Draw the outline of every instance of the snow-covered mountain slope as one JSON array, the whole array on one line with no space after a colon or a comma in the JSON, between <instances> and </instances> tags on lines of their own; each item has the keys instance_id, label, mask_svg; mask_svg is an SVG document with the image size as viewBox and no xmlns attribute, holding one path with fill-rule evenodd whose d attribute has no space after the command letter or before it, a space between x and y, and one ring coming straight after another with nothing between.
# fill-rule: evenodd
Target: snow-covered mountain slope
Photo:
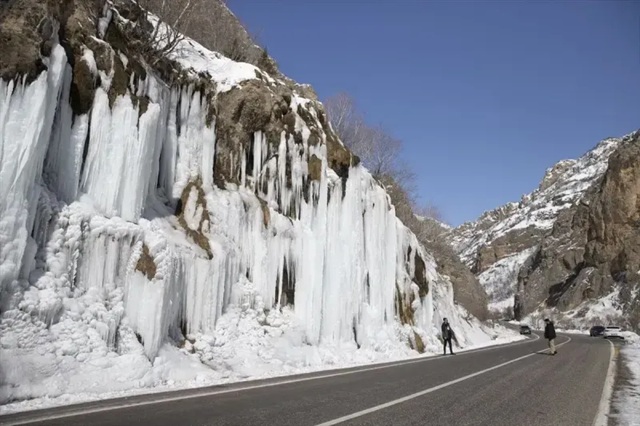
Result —
<instances>
[{"instance_id":1,"label":"snow-covered mountain slope","mask_svg":"<svg viewBox=\"0 0 640 426\"><path fill-rule=\"evenodd\" d=\"M450 280L437 274L433 258L398 219L385 191L333 135L320 104L250 64L236 63L185 38L165 57L150 58L138 50L152 25L130 11L125 18L109 5L102 11L87 9L93 2L78 3L72 12L46 11L34 0L16 2L34 18L26 22L15 17L13 30L42 37L42 63L32 67L29 56L7 55L2 58L0 88L0 403L43 397L50 403L110 396L139 387L198 385L404 357L440 350L438 330L441 319L448 316L463 347L485 345L511 337L506 330L489 329L454 303ZM28 26L31 21L51 30L36 31ZM2 410L32 406L15 404ZM20 52L13 44L7 52Z\"/></svg>"},{"instance_id":2,"label":"snow-covered mountain slope","mask_svg":"<svg viewBox=\"0 0 640 426\"><path fill-rule=\"evenodd\" d=\"M638 212L634 202L638 185L634 180L638 171L637 154L638 132L619 138L604 139L595 148L576 160L565 160L548 169L538 189L524 196L519 203L511 203L484 214L475 222L463 224L448 235L461 257L477 276L491 298L490 308L501 312L515 308L515 316L522 317L536 311L548 313L548 309L566 312L567 319L585 318L580 312L585 313L598 303L599 298L608 298L613 293L623 295L611 315L634 312L634 290L637 286L634 245ZM606 229L618 237L606 239ZM619 206L614 213L611 206ZM605 212L612 212L606 219Z\"/></svg>"},{"instance_id":3,"label":"snow-covered mountain slope","mask_svg":"<svg viewBox=\"0 0 640 426\"><path fill-rule=\"evenodd\" d=\"M529 245L528 235L533 235L534 239L549 232L560 212L575 205L585 193L606 171L608 159L621 140L617 138L610 138L602 141L595 148L576 160L563 160L547 170L539 187L531 193L524 195L519 203L509 203L494 210L484 213L477 221L465 223L454 230L451 234L451 242L463 261L478 273L484 271L489 264L518 251L518 247L499 252L487 258L484 248L498 244L503 240L513 240L517 244Z\"/></svg>"}]
</instances>

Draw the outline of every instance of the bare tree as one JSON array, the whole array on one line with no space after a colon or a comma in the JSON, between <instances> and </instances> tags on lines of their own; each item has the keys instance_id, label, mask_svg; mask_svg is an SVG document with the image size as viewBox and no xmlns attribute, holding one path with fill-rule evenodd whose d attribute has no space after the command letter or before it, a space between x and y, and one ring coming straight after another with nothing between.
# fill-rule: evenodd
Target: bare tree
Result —
<instances>
[{"instance_id":1,"label":"bare tree","mask_svg":"<svg viewBox=\"0 0 640 426\"><path fill-rule=\"evenodd\" d=\"M160 58L175 50L178 44L184 37L183 33L187 31L191 23L194 13L203 0L138 0L137 2L143 11L143 18L148 22L154 21L149 14L153 13L157 18L152 31L143 47L142 53L152 65L160 60Z\"/></svg>"},{"instance_id":2,"label":"bare tree","mask_svg":"<svg viewBox=\"0 0 640 426\"><path fill-rule=\"evenodd\" d=\"M397 158L401 148L401 142L390 135L380 126L374 127L366 127L362 133L361 143L356 153L375 176L379 176L391 174L393 161Z\"/></svg>"},{"instance_id":3,"label":"bare tree","mask_svg":"<svg viewBox=\"0 0 640 426\"><path fill-rule=\"evenodd\" d=\"M344 135L347 136L348 131L353 127L356 122L362 121L362 117L358 114L354 100L348 94L341 92L327 99L324 103L325 109L329 119L334 129L340 136Z\"/></svg>"},{"instance_id":4,"label":"bare tree","mask_svg":"<svg viewBox=\"0 0 640 426\"><path fill-rule=\"evenodd\" d=\"M266 61L264 57L264 50L258 46L256 37L252 35L233 13L227 8L223 0L143 0L147 7L155 14L159 16L178 31L195 40L207 48L220 53L235 61L247 62L258 66L260 62L269 66L274 64L274 60Z\"/></svg>"},{"instance_id":5,"label":"bare tree","mask_svg":"<svg viewBox=\"0 0 640 426\"><path fill-rule=\"evenodd\" d=\"M360 156L362 161L369 167L365 158L369 149L372 132L370 128L365 124L364 118L357 108L353 99L347 94L343 92L328 99L324 102L325 108L329 119L335 131L349 149L357 155Z\"/></svg>"},{"instance_id":6,"label":"bare tree","mask_svg":"<svg viewBox=\"0 0 640 426\"><path fill-rule=\"evenodd\" d=\"M407 180L411 175L407 166L400 164L399 157L402 147L402 142L393 136L381 125L371 126L366 123L362 114L358 109L353 99L347 93L340 93L324 101L325 107L330 121L334 129L345 145L360 158L363 164L371 171L373 175L379 178L385 175L389 175L395 178L402 176L402 180Z\"/></svg>"}]
</instances>

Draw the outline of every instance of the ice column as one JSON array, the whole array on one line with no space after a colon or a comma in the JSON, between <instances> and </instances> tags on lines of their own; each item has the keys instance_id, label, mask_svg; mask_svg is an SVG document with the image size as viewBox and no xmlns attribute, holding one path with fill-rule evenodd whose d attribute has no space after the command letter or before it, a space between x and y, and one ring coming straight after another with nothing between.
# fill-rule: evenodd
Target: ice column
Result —
<instances>
[{"instance_id":1,"label":"ice column","mask_svg":"<svg viewBox=\"0 0 640 426\"><path fill-rule=\"evenodd\" d=\"M56 43L48 60L48 70L40 74L37 79L28 85L23 81L14 80L7 82L0 79L0 292L18 276L30 229L26 229L33 219L39 194L35 183L42 170L43 163L49 141L54 118L63 81L67 60L64 49Z\"/></svg>"}]
</instances>

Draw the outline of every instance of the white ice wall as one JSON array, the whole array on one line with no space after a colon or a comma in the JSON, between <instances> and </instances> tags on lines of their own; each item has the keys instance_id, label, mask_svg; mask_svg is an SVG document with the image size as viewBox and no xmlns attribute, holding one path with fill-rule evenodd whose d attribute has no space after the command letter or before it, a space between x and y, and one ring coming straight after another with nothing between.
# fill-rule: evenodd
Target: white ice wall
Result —
<instances>
[{"instance_id":1,"label":"white ice wall","mask_svg":"<svg viewBox=\"0 0 640 426\"><path fill-rule=\"evenodd\" d=\"M352 167L345 182L327 166L325 145L309 146L307 125L298 116L296 126L303 136L301 145L283 132L279 146L270 146L261 132L254 133L252 174L242 161L240 187L216 188L213 184L213 169L216 152L215 123L206 124L207 105L193 86L168 88L151 74L137 84L136 96L150 99L144 114L129 93L116 98L110 106L107 87L97 88L90 113L73 118L69 105L70 73L62 48L56 45L48 71L30 84L0 82L0 136L2 143L0 211L2 215L2 289L14 283L23 268L22 291L3 297L7 309L23 308L49 323L65 320L80 321L96 329L111 347L115 345L117 329L122 323L140 334L147 356L153 358L164 341L179 330L189 333L213 333L217 322L230 305L279 309L284 296L284 269L295 286L294 309L308 344L347 344L374 347L381 338L392 340L399 325L395 313L395 290L418 293L412 277L416 252L424 256L416 239L397 218L385 192L361 166ZM202 182L191 189L183 212L185 224L208 239L211 255L194 243L163 200L180 198L188 182ZM416 328L431 329L431 291L425 299L415 298ZM150 278L137 268L144 245L153 259L156 274ZM308 182L308 161L313 154L323 162L320 180ZM295 97L291 102L293 111L308 101ZM290 186L287 182L286 163L291 165ZM268 206L268 224L260 199ZM88 152L82 165L82 151Z\"/></svg>"},{"instance_id":2,"label":"white ice wall","mask_svg":"<svg viewBox=\"0 0 640 426\"><path fill-rule=\"evenodd\" d=\"M0 292L4 292L10 286L14 286L22 265L22 258L29 240L29 235L39 195L38 186L45 156L52 131L54 115L57 110L58 100L65 76L69 69L66 65L66 57L63 47L56 45L47 61L50 70L40 75L36 80L28 84L21 80L6 81L0 80L0 267Z\"/></svg>"}]
</instances>

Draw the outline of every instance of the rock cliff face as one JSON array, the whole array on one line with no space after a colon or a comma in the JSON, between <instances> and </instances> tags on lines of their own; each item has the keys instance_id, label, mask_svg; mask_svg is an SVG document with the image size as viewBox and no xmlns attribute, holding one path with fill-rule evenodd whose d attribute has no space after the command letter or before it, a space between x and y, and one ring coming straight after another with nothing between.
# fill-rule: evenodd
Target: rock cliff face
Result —
<instances>
[{"instance_id":1,"label":"rock cliff face","mask_svg":"<svg viewBox=\"0 0 640 426\"><path fill-rule=\"evenodd\" d=\"M547 312L551 307L563 313L567 322L579 323L582 318L603 320L602 316L624 321L629 326L638 328L639 227L638 176L640 172L640 131L618 139L607 139L580 159L561 162L547 171L540 187L517 204L511 204L485 215L477 222L463 225L450 234L463 259L471 266L492 297L492 307L497 310L512 306L517 319L535 312ZM595 313L598 301L604 298L612 301L611 306L600 315Z\"/></svg>"},{"instance_id":2,"label":"rock cliff face","mask_svg":"<svg viewBox=\"0 0 640 426\"><path fill-rule=\"evenodd\" d=\"M453 285L454 299L476 317L485 320L488 316L488 297L484 288L468 266L462 262L457 254L448 241L447 236L451 228L431 218L417 218L417 223L413 226L409 225L411 229L417 230L416 234L419 240L429 252L433 254L439 273L450 278Z\"/></svg>"},{"instance_id":3,"label":"rock cliff face","mask_svg":"<svg viewBox=\"0 0 640 426\"><path fill-rule=\"evenodd\" d=\"M444 315L452 322L462 346L490 339L489 332L453 302L451 282L436 272L435 262L398 218L386 192L342 145L329 126L321 104L304 94L310 91L246 63L235 62L185 37L166 50L168 28L130 2L56 1L15 0L2 10L0 70L0 332L0 403L46 395L85 392L111 391L191 380L208 383L265 372L272 374L327 365L396 357L439 348L437 325Z\"/></svg>"}]
</instances>

